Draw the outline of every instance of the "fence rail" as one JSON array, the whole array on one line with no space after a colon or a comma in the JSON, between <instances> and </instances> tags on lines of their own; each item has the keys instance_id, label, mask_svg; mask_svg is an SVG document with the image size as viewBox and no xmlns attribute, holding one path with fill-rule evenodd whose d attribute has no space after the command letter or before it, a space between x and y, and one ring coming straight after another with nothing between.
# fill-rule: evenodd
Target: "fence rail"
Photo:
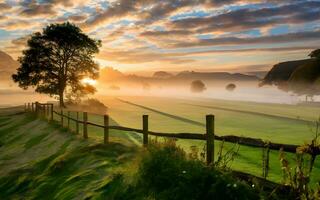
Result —
<instances>
[{"instance_id":1,"label":"fence rail","mask_svg":"<svg viewBox=\"0 0 320 200\"><path fill-rule=\"evenodd\" d=\"M79 120L79 112L75 111L77 116L77 119L70 117L70 110L66 116L61 108L60 112L58 112L53 109L53 104L48 103L46 104L36 102L34 103L29 103L25 104L25 110L34 112L37 116L41 116L46 118L51 121L53 121L53 115L55 114L60 117L60 121L63 127L64 125L64 119L67 119L67 123L68 129L70 124L70 120L76 122L76 133L79 134L79 124L83 124L83 136L85 139L89 137L88 134L88 125L89 125L105 129L104 130L104 143L107 144L109 140L109 130L111 129L138 133L143 135L143 145L146 146L148 145L148 135L154 136L183 139L200 140L206 141L206 156L207 164L211 164L214 160L214 142L215 140L233 143L237 143L237 144L251 147L262 148L263 152L267 152L267 155L262 156L267 158L262 160L263 166L263 175L265 179L268 175L267 173L269 166L269 154L270 150L278 150L283 149L283 151L288 152L295 153L299 145L274 143L260 139L230 135L219 136L215 134L214 127L214 115L206 115L206 134L186 133L166 133L150 131L148 128L148 115L142 115L142 129L131 128L129 127L109 125L109 116L104 114L104 125L94 123L88 121L88 112L82 112L83 120ZM306 152L315 156L320 155L320 150L310 152ZM268 151L263 151L266 149Z\"/></svg>"}]
</instances>

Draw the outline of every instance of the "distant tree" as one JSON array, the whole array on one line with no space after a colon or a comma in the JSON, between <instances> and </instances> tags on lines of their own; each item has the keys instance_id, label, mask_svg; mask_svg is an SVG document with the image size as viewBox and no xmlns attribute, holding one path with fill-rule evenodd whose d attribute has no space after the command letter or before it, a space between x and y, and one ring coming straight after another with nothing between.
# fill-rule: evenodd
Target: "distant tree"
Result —
<instances>
[{"instance_id":1,"label":"distant tree","mask_svg":"<svg viewBox=\"0 0 320 200\"><path fill-rule=\"evenodd\" d=\"M234 91L234 90L236 87L236 85L232 83L231 83L226 86L226 90L230 91Z\"/></svg>"},{"instance_id":2,"label":"distant tree","mask_svg":"<svg viewBox=\"0 0 320 200\"><path fill-rule=\"evenodd\" d=\"M192 92L199 93L204 91L205 90L206 90L205 84L200 80L196 80L191 83L191 88L190 88Z\"/></svg>"},{"instance_id":3,"label":"distant tree","mask_svg":"<svg viewBox=\"0 0 320 200\"><path fill-rule=\"evenodd\" d=\"M99 48L101 45L101 41L92 39L82 32L80 28L68 22L60 24L52 24L44 28L42 32L37 32L32 35L27 44L27 49L23 51L23 55L19 58L20 66L17 70L16 74L12 75L13 80L18 83L21 88L26 89L29 87L35 87L35 91L39 93L49 94L51 96L59 97L60 106L64 106L64 96L67 91L68 92L77 96L88 93L94 93L95 89L91 86L83 83L80 81L85 77L95 79L98 77L99 67L93 60L93 55L99 52Z\"/></svg>"}]
</instances>

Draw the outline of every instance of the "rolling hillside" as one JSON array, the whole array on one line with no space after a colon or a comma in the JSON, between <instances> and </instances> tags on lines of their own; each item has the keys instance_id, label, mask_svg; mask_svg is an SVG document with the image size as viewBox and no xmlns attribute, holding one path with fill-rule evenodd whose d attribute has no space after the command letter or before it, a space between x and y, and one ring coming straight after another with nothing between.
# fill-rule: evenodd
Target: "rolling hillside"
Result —
<instances>
[{"instance_id":1,"label":"rolling hillside","mask_svg":"<svg viewBox=\"0 0 320 200\"><path fill-rule=\"evenodd\" d=\"M0 199L103 199L105 195L112 196L112 184L115 177L124 170L129 170L128 165L132 166L132 161L137 153L137 148L130 140L118 138L118 142L113 142L108 145L104 145L99 141L91 139L87 140L83 140L80 136L73 134L53 123L49 124L44 120L39 120L28 114L20 113L21 109L20 107L13 109L0 109ZM107 190L108 194L104 194Z\"/></svg>"},{"instance_id":2,"label":"rolling hillside","mask_svg":"<svg viewBox=\"0 0 320 200\"><path fill-rule=\"evenodd\" d=\"M4 86L10 86L14 83L13 82L11 79L11 74L15 72L16 69L19 65L20 64L11 57L11 56L4 52L0 50L0 82L1 86L0 89Z\"/></svg>"}]
</instances>

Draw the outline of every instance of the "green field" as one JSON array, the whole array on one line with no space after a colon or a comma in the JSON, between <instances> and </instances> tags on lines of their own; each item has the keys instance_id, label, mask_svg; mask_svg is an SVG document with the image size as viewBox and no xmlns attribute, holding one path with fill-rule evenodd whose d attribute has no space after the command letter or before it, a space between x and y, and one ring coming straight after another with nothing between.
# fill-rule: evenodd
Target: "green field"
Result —
<instances>
[{"instance_id":1,"label":"green field","mask_svg":"<svg viewBox=\"0 0 320 200\"><path fill-rule=\"evenodd\" d=\"M134 128L142 128L142 115L145 114L149 115L149 129L153 131L168 132L173 133L178 132L205 133L205 114L215 114L215 129L217 135L234 135L264 139L269 141L288 144L302 144L311 140L314 136L312 129L314 125L312 121L317 119L320 109L315 107L287 105L279 104L269 104L245 102L199 99L184 99L145 97L98 97L108 108L108 113L111 118L111 125L119 125ZM231 166L235 170L243 171L249 173L259 176L262 174L262 149L243 146L240 146L239 152ZM271 151L270 156L270 169L268 179L279 182L281 181L282 177L278 151ZM120 138L137 145L141 145L142 138L138 133L112 130L110 131L111 141L116 141ZM176 142L188 152L191 146L196 146L201 152L205 145L205 141L187 140L180 139ZM100 128L89 126L89 137L95 139L101 143L103 139L103 130ZM315 183L320 180L320 160L318 157L313 170L312 182ZM103 125L103 116L89 113L88 121ZM289 153L287 155L290 161L292 167L294 167L294 155ZM215 141L215 151L217 154L221 142ZM235 144L225 143L224 150L231 148ZM70 128L75 131L75 124L71 120ZM55 115L55 120L60 121L59 117ZM75 113L71 111L71 115L75 118ZM67 125L66 119L64 124Z\"/></svg>"},{"instance_id":2,"label":"green field","mask_svg":"<svg viewBox=\"0 0 320 200\"><path fill-rule=\"evenodd\" d=\"M277 104L270 104L246 102L200 99L182 99L151 97L98 97L102 102L109 107L108 113L119 125L135 128L142 128L142 114L149 114L149 129L153 131L168 132L180 132L205 133L205 114L215 114L215 129L217 135L234 135L264 139L269 141L288 144L302 144L311 140L314 136L314 122L318 117L320 113L320 108L314 107ZM262 172L261 168L262 164L262 149L241 146L238 155L232 165L232 169L243 171L260 176ZM272 151L270 155L270 164L269 179L275 181L281 181L281 171L278 151ZM189 140L178 140L178 144L188 151L191 146L197 146L201 151L205 143L201 141ZM320 160L318 157L316 163L313 173L312 181L316 182L320 180ZM287 154L292 165L294 167L293 154ZM217 153L220 142L216 142L215 148ZM225 147L230 148L234 144L226 144ZM127 103L119 100L119 99L131 102ZM131 103L142 105L140 106L129 104ZM135 138L140 137L135 134Z\"/></svg>"}]
</instances>

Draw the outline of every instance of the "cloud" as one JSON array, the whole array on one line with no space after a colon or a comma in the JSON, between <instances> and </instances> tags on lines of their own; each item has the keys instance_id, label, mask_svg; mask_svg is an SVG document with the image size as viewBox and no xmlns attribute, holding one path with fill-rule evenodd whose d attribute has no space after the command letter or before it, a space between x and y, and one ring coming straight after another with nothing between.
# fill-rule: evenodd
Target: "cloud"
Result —
<instances>
[{"instance_id":1,"label":"cloud","mask_svg":"<svg viewBox=\"0 0 320 200\"><path fill-rule=\"evenodd\" d=\"M164 44L165 47L172 48L198 47L205 46L231 45L237 45L260 44L265 44L269 43L270 44L287 43L299 41L308 41L312 40L319 41L320 37L320 30L316 31L311 31L292 33L277 35L273 35L258 37L249 37L245 38L235 37L222 37L210 39L198 39L191 41L183 41L185 42L177 41L176 43L172 43L168 45Z\"/></svg>"},{"instance_id":2,"label":"cloud","mask_svg":"<svg viewBox=\"0 0 320 200\"><path fill-rule=\"evenodd\" d=\"M29 1L25 1L21 3L22 7L22 9L20 13L23 16L31 17L38 16L54 15L56 14L56 10L55 12L54 8L53 4L47 3L39 3L35 0L31 0Z\"/></svg>"},{"instance_id":3,"label":"cloud","mask_svg":"<svg viewBox=\"0 0 320 200\"><path fill-rule=\"evenodd\" d=\"M177 57L175 54L154 52L150 50L146 51L147 50L120 50L111 49L107 50L103 50L98 56L98 58L122 63L133 64L138 63L159 62L166 62L170 63L177 64L187 63L194 62L194 60L189 58L184 58L181 56Z\"/></svg>"},{"instance_id":4,"label":"cloud","mask_svg":"<svg viewBox=\"0 0 320 200\"><path fill-rule=\"evenodd\" d=\"M255 48L233 49L207 50L189 52L185 52L167 53L151 51L150 49L138 49L128 50L108 49L102 50L98 57L100 59L122 63L131 64L140 64L152 62L166 62L176 64L182 64L196 62L196 60L192 57L197 56L212 56L218 54L225 54L244 53L271 52L281 52L310 51L316 48L316 46L295 46L293 47L288 47L266 48Z\"/></svg>"},{"instance_id":5,"label":"cloud","mask_svg":"<svg viewBox=\"0 0 320 200\"><path fill-rule=\"evenodd\" d=\"M137 10L136 5L138 1L126 0L121 0L111 3L107 9L100 12L95 15L90 19L89 18L86 22L86 25L90 26L94 26L99 25L106 22L113 20L113 19L122 17L126 16L130 13Z\"/></svg>"},{"instance_id":6,"label":"cloud","mask_svg":"<svg viewBox=\"0 0 320 200\"><path fill-rule=\"evenodd\" d=\"M184 36L189 35L194 33L193 31L185 30L171 30L167 31L146 31L141 33L140 36L145 37L167 37L180 36Z\"/></svg>"},{"instance_id":7,"label":"cloud","mask_svg":"<svg viewBox=\"0 0 320 200\"><path fill-rule=\"evenodd\" d=\"M0 11L6 11L11 9L13 7L8 4L4 3L0 3Z\"/></svg>"},{"instance_id":8,"label":"cloud","mask_svg":"<svg viewBox=\"0 0 320 200\"><path fill-rule=\"evenodd\" d=\"M1 32L0 39L1 45L5 51L16 57L21 53L31 32L38 31L49 23L59 23L70 21L80 26L91 37L102 40L103 46L98 57L106 61L128 64L138 64L151 63L157 65L172 66L176 64L182 66L198 66L203 65L208 66L217 60L228 63L232 56L249 62L243 64L253 64L259 60L253 61L246 57L239 57L249 54L272 55L276 52L282 52L278 59L286 59L293 55L299 59L307 55L306 52L316 47L312 44L320 41L319 25L320 19L320 1L312 0L181 0L111 0L107 2L100 0L19 0L8 3L0 3L0 26ZM270 62L262 59L264 63ZM222 59L226 56L227 61ZM287 57L282 57L285 53Z\"/></svg>"},{"instance_id":9,"label":"cloud","mask_svg":"<svg viewBox=\"0 0 320 200\"><path fill-rule=\"evenodd\" d=\"M182 0L163 0L159 1L155 0L134 0L136 1L128 0L119 0L112 2L108 8L100 12L99 12L90 19L89 18L83 26L92 27L100 25L105 24L113 20L127 19L130 18L138 19L137 25L142 25L151 24L155 22L171 15L180 10L193 7L194 6L202 6L217 7L243 1L239 0Z\"/></svg>"},{"instance_id":10,"label":"cloud","mask_svg":"<svg viewBox=\"0 0 320 200\"><path fill-rule=\"evenodd\" d=\"M8 19L8 17L1 15L0 16L0 22L4 21Z\"/></svg>"},{"instance_id":11,"label":"cloud","mask_svg":"<svg viewBox=\"0 0 320 200\"><path fill-rule=\"evenodd\" d=\"M70 15L66 17L65 16L57 18L58 19L52 19L51 21L55 23L62 23L67 21L78 24L83 22L88 18L88 14L73 14L75 15Z\"/></svg>"},{"instance_id":12,"label":"cloud","mask_svg":"<svg viewBox=\"0 0 320 200\"><path fill-rule=\"evenodd\" d=\"M32 22L27 20L23 20L17 19L19 20L6 20L6 23L0 23L0 29L3 29L8 31L25 30L30 30L36 27L39 27L40 23L38 22Z\"/></svg>"},{"instance_id":13,"label":"cloud","mask_svg":"<svg viewBox=\"0 0 320 200\"><path fill-rule=\"evenodd\" d=\"M11 42L14 46L15 44L15 47L25 47L27 45L27 41L31 38L30 37L28 34L27 36L25 36L18 38L12 40Z\"/></svg>"},{"instance_id":14,"label":"cloud","mask_svg":"<svg viewBox=\"0 0 320 200\"><path fill-rule=\"evenodd\" d=\"M187 18L166 23L169 29L183 29L194 30L199 33L205 33L219 31L230 32L234 32L247 30L255 28L261 28L267 26L274 26L280 24L296 24L310 22L320 20L320 2L309 1L292 4L286 4L281 6L255 9L240 9L213 16L207 17L199 17Z\"/></svg>"}]
</instances>

